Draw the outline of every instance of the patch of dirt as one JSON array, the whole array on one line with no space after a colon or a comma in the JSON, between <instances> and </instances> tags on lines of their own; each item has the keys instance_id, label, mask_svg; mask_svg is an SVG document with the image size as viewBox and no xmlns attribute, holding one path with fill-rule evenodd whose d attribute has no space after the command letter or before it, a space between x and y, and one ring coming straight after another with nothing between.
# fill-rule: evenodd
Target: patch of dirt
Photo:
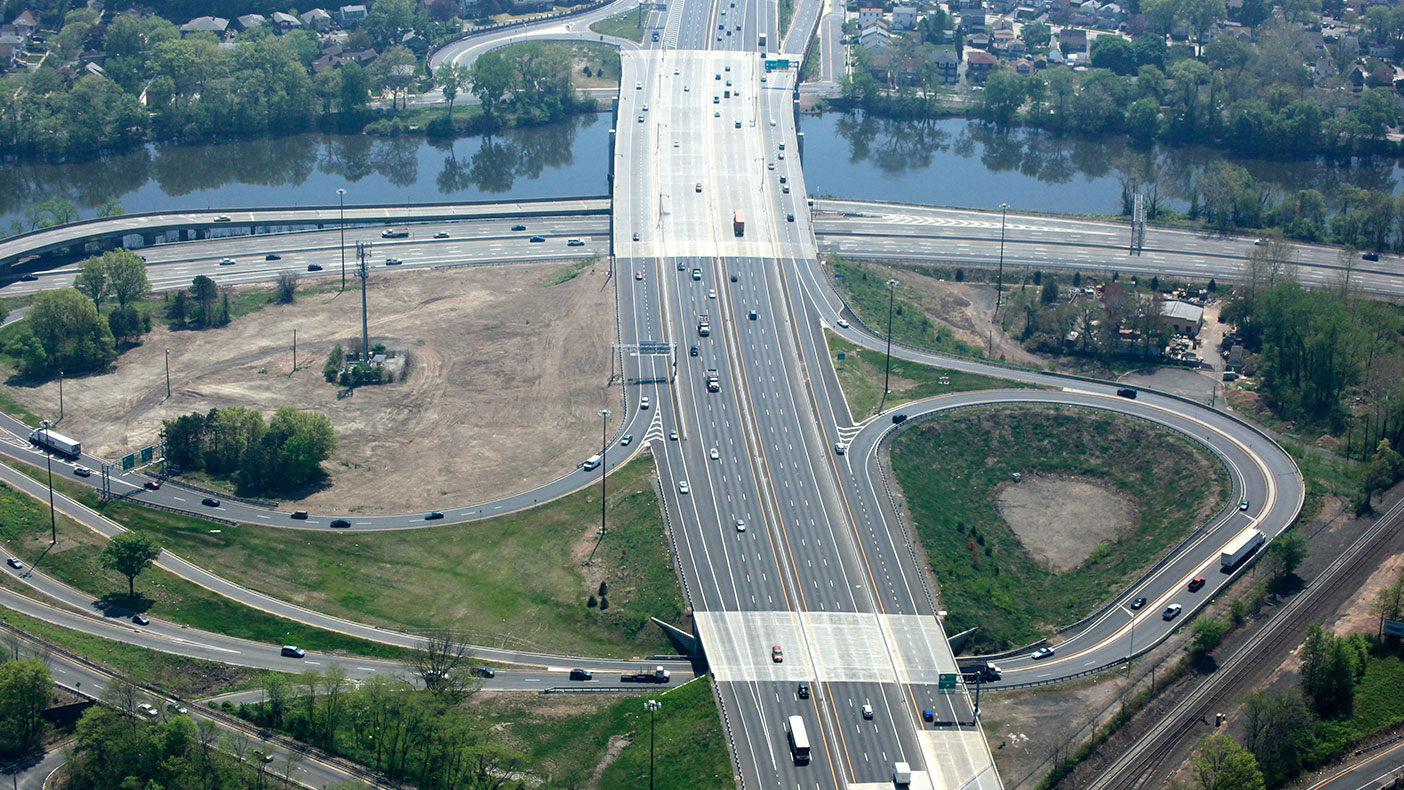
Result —
<instances>
[{"instance_id":1,"label":"patch of dirt","mask_svg":"<svg viewBox=\"0 0 1404 790\"><path fill-rule=\"evenodd\" d=\"M547 263L399 273L370 279L370 341L409 352L409 373L404 382L345 391L322 380L322 362L332 345L359 346L359 297L355 292L302 295L294 306L270 305L223 328L201 331L152 330L142 346L126 352L113 373L65 381L66 416L60 430L83 440L88 450L111 458L158 441L161 419L240 404L269 414L285 404L325 412L335 427L340 447L325 464L331 484L296 501L301 508L326 512L390 513L467 504L539 485L565 472L594 450L599 439L599 409L609 407L613 390L608 389L612 289L602 266L587 270L567 283L546 287L564 264ZM40 412L58 412L56 384L11 393ZM164 366L168 348L172 397L166 401ZM292 371L293 333L297 338L297 371Z\"/></svg>"},{"instance_id":2,"label":"patch of dirt","mask_svg":"<svg viewBox=\"0 0 1404 790\"><path fill-rule=\"evenodd\" d=\"M1136 523L1136 511L1133 502L1105 486L1080 476L1024 475L1020 482L1008 481L1000 485L994 496L994 507L1031 557L1059 573L1079 567L1099 543L1112 541Z\"/></svg>"},{"instance_id":3,"label":"patch of dirt","mask_svg":"<svg viewBox=\"0 0 1404 790\"><path fill-rule=\"evenodd\" d=\"M623 750L634 740L630 737L617 735L610 738L605 752L593 770L586 786L592 790L598 787L599 782L605 770L621 755Z\"/></svg>"},{"instance_id":4,"label":"patch of dirt","mask_svg":"<svg viewBox=\"0 0 1404 790\"><path fill-rule=\"evenodd\" d=\"M1327 626L1338 635L1343 636L1353 633L1376 634L1381 625L1379 617L1371 612L1372 605L1381 590L1400 578L1401 570L1404 570L1404 553L1398 553L1384 559L1370 576L1361 586L1355 596L1337 611L1335 619Z\"/></svg>"}]
</instances>

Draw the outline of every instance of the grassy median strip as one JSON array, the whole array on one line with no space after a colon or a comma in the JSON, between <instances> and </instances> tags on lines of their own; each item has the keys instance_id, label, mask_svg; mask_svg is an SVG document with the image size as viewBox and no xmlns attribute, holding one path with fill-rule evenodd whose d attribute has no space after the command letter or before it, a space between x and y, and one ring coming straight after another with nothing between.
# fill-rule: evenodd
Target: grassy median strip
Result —
<instances>
[{"instance_id":1,"label":"grassy median strip","mask_svg":"<svg viewBox=\"0 0 1404 790\"><path fill-rule=\"evenodd\" d=\"M1051 634L1053 629L1086 616L1163 553L1195 529L1224 502L1229 489L1225 470L1201 447L1144 421L1098 412L1061 407L989 407L924 420L900 434L892 446L892 464L919 537L942 589L940 593L954 632L977 626L972 649L979 652L1017 646ZM1081 563L1061 572L1034 558L1042 548L1023 544L997 510L994 501L1002 485L1031 485L1037 476L1050 481L1048 505L1067 488L1063 478L1092 483L1115 499L1131 505L1127 526L1098 538L1101 523L1052 524L1048 531L1062 533L1055 539L1082 547ZM1010 483L1013 473L1021 474L1022 483Z\"/></svg>"},{"instance_id":2,"label":"grassy median strip","mask_svg":"<svg viewBox=\"0 0 1404 790\"><path fill-rule=\"evenodd\" d=\"M977 390L1037 388L1033 385L903 360L894 356L891 361L891 382L886 404L891 406L938 395ZM885 364L885 353L860 347L826 330L829 353L854 421L862 421L876 412L882 398Z\"/></svg>"},{"instance_id":3,"label":"grassy median strip","mask_svg":"<svg viewBox=\"0 0 1404 790\"><path fill-rule=\"evenodd\" d=\"M596 33L626 39L639 43L643 41L644 30L642 22L645 16L638 10L633 10L595 22L590 25L590 30Z\"/></svg>"},{"instance_id":4,"label":"grassy median strip","mask_svg":"<svg viewBox=\"0 0 1404 790\"><path fill-rule=\"evenodd\" d=\"M125 578L101 566L100 555L107 540L63 515L57 517L58 544L50 549L50 525L47 507L26 494L0 482L0 540L31 567L98 598L120 612L139 611L196 628L268 644L271 650L282 644L295 644L311 650L398 659L409 655L405 649L303 625L233 601L154 566L137 577L135 600L127 599ZM108 516L130 528L143 529L158 536L175 523L199 530L226 529L208 522L124 504L106 508ZM97 506L95 490L56 477L54 488L90 506ZM17 463L15 467L42 481L46 479L44 470Z\"/></svg>"},{"instance_id":5,"label":"grassy median strip","mask_svg":"<svg viewBox=\"0 0 1404 790\"><path fill-rule=\"evenodd\" d=\"M611 473L608 484L608 531L588 567L584 564L596 540L600 514L599 485L526 511L468 524L399 531L300 531L245 525L212 533L210 523L121 503L106 506L105 512L116 520L148 529L166 547L224 578L313 609L363 621L404 628L451 628L462 632L467 641L559 653L626 657L672 651L660 631L649 622L650 615L676 624L683 617L683 602L652 483L652 462L643 457Z\"/></svg>"}]
</instances>

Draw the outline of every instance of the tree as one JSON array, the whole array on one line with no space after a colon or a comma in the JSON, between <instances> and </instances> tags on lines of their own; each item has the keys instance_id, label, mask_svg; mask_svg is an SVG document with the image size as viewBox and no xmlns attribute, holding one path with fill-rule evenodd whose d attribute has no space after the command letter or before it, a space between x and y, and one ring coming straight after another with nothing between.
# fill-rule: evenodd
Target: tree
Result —
<instances>
[{"instance_id":1,"label":"tree","mask_svg":"<svg viewBox=\"0 0 1404 790\"><path fill-rule=\"evenodd\" d=\"M1315 722L1300 693L1296 689L1277 694L1269 694L1259 691L1250 693L1243 703L1244 746L1255 755L1268 787L1282 787L1301 773L1305 759L1315 746L1314 728Z\"/></svg>"},{"instance_id":2,"label":"tree","mask_svg":"<svg viewBox=\"0 0 1404 790\"><path fill-rule=\"evenodd\" d=\"M283 304L291 304L295 301L296 291L300 278L297 272L286 270L279 274L275 287L278 303Z\"/></svg>"},{"instance_id":3,"label":"tree","mask_svg":"<svg viewBox=\"0 0 1404 790\"><path fill-rule=\"evenodd\" d=\"M100 310L102 300L108 296L111 290L107 270L101 257L94 256L85 259L78 264L78 271L74 279L73 287L93 301L96 308Z\"/></svg>"},{"instance_id":4,"label":"tree","mask_svg":"<svg viewBox=\"0 0 1404 790\"><path fill-rule=\"evenodd\" d=\"M448 104L447 117L451 120L455 100L460 90L468 86L471 80L470 68L451 63L445 63L436 70L435 77Z\"/></svg>"},{"instance_id":5,"label":"tree","mask_svg":"<svg viewBox=\"0 0 1404 790\"><path fill-rule=\"evenodd\" d=\"M1091 63L1094 67L1108 69L1121 76L1127 76L1136 73L1139 66L1132 43L1116 35L1104 35L1095 39L1090 48Z\"/></svg>"},{"instance_id":6,"label":"tree","mask_svg":"<svg viewBox=\"0 0 1404 790\"><path fill-rule=\"evenodd\" d=\"M325 414L283 406L274 413L262 442L265 452L262 459L252 454L241 470L241 480L248 482L258 481L259 486L286 489L297 487L323 474L320 465L336 448L337 440L330 420Z\"/></svg>"},{"instance_id":7,"label":"tree","mask_svg":"<svg viewBox=\"0 0 1404 790\"><path fill-rule=\"evenodd\" d=\"M1201 790L1265 790L1265 781L1254 756L1240 746L1227 735L1216 734L1203 739L1199 750L1192 759L1194 777Z\"/></svg>"},{"instance_id":8,"label":"tree","mask_svg":"<svg viewBox=\"0 0 1404 790\"><path fill-rule=\"evenodd\" d=\"M451 704L459 704L481 686L473 680L466 665L473 658L467 651L467 646L450 631L441 629L423 633L420 646L413 655L413 665L425 688Z\"/></svg>"},{"instance_id":9,"label":"tree","mask_svg":"<svg viewBox=\"0 0 1404 790\"><path fill-rule=\"evenodd\" d=\"M1305 536L1299 530L1290 530L1283 533L1273 540L1266 552L1274 586L1279 585L1285 580L1293 575L1307 555L1308 547Z\"/></svg>"},{"instance_id":10,"label":"tree","mask_svg":"<svg viewBox=\"0 0 1404 790\"><path fill-rule=\"evenodd\" d=\"M45 352L45 371L60 370L71 373L105 369L116 358L115 343L107 323L100 317L94 304L73 288L61 288L37 293L26 320Z\"/></svg>"},{"instance_id":11,"label":"tree","mask_svg":"<svg viewBox=\"0 0 1404 790\"><path fill-rule=\"evenodd\" d=\"M343 347L338 343L330 350L325 361L323 370L324 378L329 382L335 382L339 376L341 368L344 362L345 356Z\"/></svg>"},{"instance_id":12,"label":"tree","mask_svg":"<svg viewBox=\"0 0 1404 790\"><path fill-rule=\"evenodd\" d=\"M1380 629L1382 633L1386 620L1404 620L1404 570L1399 575L1393 583L1380 590L1372 604L1372 611L1380 620ZM1388 639L1395 643L1400 637L1391 634Z\"/></svg>"},{"instance_id":13,"label":"tree","mask_svg":"<svg viewBox=\"0 0 1404 790\"><path fill-rule=\"evenodd\" d=\"M382 49L399 44L403 33L414 27L414 3L410 0L377 0L371 6L361 26L370 37L375 46Z\"/></svg>"},{"instance_id":14,"label":"tree","mask_svg":"<svg viewBox=\"0 0 1404 790\"><path fill-rule=\"evenodd\" d=\"M146 296L152 289L146 273L146 263L140 256L126 249L117 249L105 252L102 257L102 261L112 295L117 301L120 307L125 307L131 302Z\"/></svg>"},{"instance_id":15,"label":"tree","mask_svg":"<svg viewBox=\"0 0 1404 790\"><path fill-rule=\"evenodd\" d=\"M1355 687L1358 677L1364 670L1364 652L1357 642L1339 637L1317 624L1311 624L1299 654L1302 662L1300 671L1302 691L1307 701L1318 716L1327 719L1350 714L1353 706Z\"/></svg>"},{"instance_id":16,"label":"tree","mask_svg":"<svg viewBox=\"0 0 1404 790\"><path fill-rule=\"evenodd\" d=\"M213 312L213 306L219 295L218 285L209 277L205 275L198 275L193 280L189 293L199 307L198 325L205 327L213 325L217 317Z\"/></svg>"},{"instance_id":17,"label":"tree","mask_svg":"<svg viewBox=\"0 0 1404 790\"><path fill-rule=\"evenodd\" d=\"M1054 278L1050 276L1044 280L1040 296L1040 302L1044 305L1049 305L1053 304L1058 300L1059 290Z\"/></svg>"},{"instance_id":18,"label":"tree","mask_svg":"<svg viewBox=\"0 0 1404 790\"><path fill-rule=\"evenodd\" d=\"M165 450L167 461L181 468L195 470L202 468L204 436L207 422L206 415L195 412L172 419L163 420L161 435Z\"/></svg>"},{"instance_id":19,"label":"tree","mask_svg":"<svg viewBox=\"0 0 1404 790\"><path fill-rule=\"evenodd\" d=\"M131 530L117 534L111 539L100 555L102 567L116 571L127 578L129 585L129 597L134 597L134 580L144 570L161 554L161 548L151 536L144 532L136 530Z\"/></svg>"},{"instance_id":20,"label":"tree","mask_svg":"<svg viewBox=\"0 0 1404 790\"><path fill-rule=\"evenodd\" d=\"M475 60L470 68L470 81L473 93L480 99L484 114L491 119L495 119L499 101L511 86L514 75L514 69L504 56L495 51L483 54Z\"/></svg>"},{"instance_id":21,"label":"tree","mask_svg":"<svg viewBox=\"0 0 1404 790\"><path fill-rule=\"evenodd\" d=\"M52 681L49 670L41 661L34 659L19 659L0 663L0 754L12 755L36 746L44 730L43 712L48 705Z\"/></svg>"},{"instance_id":22,"label":"tree","mask_svg":"<svg viewBox=\"0 0 1404 790\"><path fill-rule=\"evenodd\" d=\"M407 95L409 89L415 82L418 76L416 72L417 58L407 47L396 45L386 50L372 65L376 86L382 90L390 90L392 100L392 110L396 107L399 96Z\"/></svg>"},{"instance_id":23,"label":"tree","mask_svg":"<svg viewBox=\"0 0 1404 790\"><path fill-rule=\"evenodd\" d=\"M371 78L364 67L357 63L348 63L336 71L340 74L340 96L339 101L340 109L343 113L356 111L364 108L368 100L372 82Z\"/></svg>"},{"instance_id":24,"label":"tree","mask_svg":"<svg viewBox=\"0 0 1404 790\"><path fill-rule=\"evenodd\" d=\"M1022 36L1026 44L1030 47L1041 47L1048 46L1051 40L1051 28L1044 22L1039 19L1024 25L1022 29Z\"/></svg>"},{"instance_id":25,"label":"tree","mask_svg":"<svg viewBox=\"0 0 1404 790\"><path fill-rule=\"evenodd\" d=\"M1000 69L988 75L985 88L981 96L981 118L1002 127L1009 125L1013 120L1025 97L1025 93L1022 79L1010 70Z\"/></svg>"},{"instance_id":26,"label":"tree","mask_svg":"<svg viewBox=\"0 0 1404 790\"><path fill-rule=\"evenodd\" d=\"M1198 655L1206 655L1219 644L1230 628L1230 624L1225 620L1209 617L1201 617L1195 621L1191 628L1193 636L1191 644L1191 651Z\"/></svg>"}]
</instances>

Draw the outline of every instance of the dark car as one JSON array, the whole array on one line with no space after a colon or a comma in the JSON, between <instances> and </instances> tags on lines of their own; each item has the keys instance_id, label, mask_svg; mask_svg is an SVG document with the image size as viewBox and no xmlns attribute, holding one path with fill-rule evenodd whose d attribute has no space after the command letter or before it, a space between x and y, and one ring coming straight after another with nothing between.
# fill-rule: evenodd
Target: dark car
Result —
<instances>
[{"instance_id":1,"label":"dark car","mask_svg":"<svg viewBox=\"0 0 1404 790\"><path fill-rule=\"evenodd\" d=\"M131 621L136 624L144 626L149 625L150 621L146 616L138 613L131 616Z\"/></svg>"},{"instance_id":2,"label":"dark car","mask_svg":"<svg viewBox=\"0 0 1404 790\"><path fill-rule=\"evenodd\" d=\"M530 237L529 242L532 243L543 243L546 241L545 237L539 235Z\"/></svg>"},{"instance_id":3,"label":"dark car","mask_svg":"<svg viewBox=\"0 0 1404 790\"><path fill-rule=\"evenodd\" d=\"M801 699L810 699L810 691L809 686L805 683L800 683L797 688L797 696Z\"/></svg>"},{"instance_id":4,"label":"dark car","mask_svg":"<svg viewBox=\"0 0 1404 790\"><path fill-rule=\"evenodd\" d=\"M308 511L301 510L295 511L289 516L293 519L300 520L304 520L308 519Z\"/></svg>"},{"instance_id":5,"label":"dark car","mask_svg":"<svg viewBox=\"0 0 1404 790\"><path fill-rule=\"evenodd\" d=\"M321 271L324 269L321 265L313 263L314 264L308 264L307 271L312 272Z\"/></svg>"},{"instance_id":6,"label":"dark car","mask_svg":"<svg viewBox=\"0 0 1404 790\"><path fill-rule=\"evenodd\" d=\"M301 658L305 657L305 651L299 647L291 645L286 645L281 648L281 655L287 657Z\"/></svg>"},{"instance_id":7,"label":"dark car","mask_svg":"<svg viewBox=\"0 0 1404 790\"><path fill-rule=\"evenodd\" d=\"M1137 396L1137 390L1130 388L1120 388L1115 392L1118 396L1130 399L1135 399Z\"/></svg>"},{"instance_id":8,"label":"dark car","mask_svg":"<svg viewBox=\"0 0 1404 790\"><path fill-rule=\"evenodd\" d=\"M511 231L526 231L526 226L522 224L518 224L511 227Z\"/></svg>"},{"instance_id":9,"label":"dark car","mask_svg":"<svg viewBox=\"0 0 1404 790\"><path fill-rule=\"evenodd\" d=\"M39 279L37 275L33 273L26 273L20 277L20 280L30 282L36 281Z\"/></svg>"},{"instance_id":10,"label":"dark car","mask_svg":"<svg viewBox=\"0 0 1404 790\"><path fill-rule=\"evenodd\" d=\"M281 260L281 255L274 253L266 254L265 259L269 261Z\"/></svg>"},{"instance_id":11,"label":"dark car","mask_svg":"<svg viewBox=\"0 0 1404 790\"><path fill-rule=\"evenodd\" d=\"M344 519L335 519L328 525L332 528L341 528L343 529L352 527L349 521Z\"/></svg>"},{"instance_id":12,"label":"dark car","mask_svg":"<svg viewBox=\"0 0 1404 790\"><path fill-rule=\"evenodd\" d=\"M1362 259L1369 261L1378 261L1380 257L1377 252L1366 252L1361 255Z\"/></svg>"},{"instance_id":13,"label":"dark car","mask_svg":"<svg viewBox=\"0 0 1404 790\"><path fill-rule=\"evenodd\" d=\"M907 415L903 413L899 413L893 415L891 419L893 424L899 424L903 422L907 419Z\"/></svg>"},{"instance_id":14,"label":"dark car","mask_svg":"<svg viewBox=\"0 0 1404 790\"><path fill-rule=\"evenodd\" d=\"M591 680L593 676L591 671L578 668L570 669L569 679L573 681L587 681Z\"/></svg>"},{"instance_id":15,"label":"dark car","mask_svg":"<svg viewBox=\"0 0 1404 790\"><path fill-rule=\"evenodd\" d=\"M931 709L923 709L922 714L923 721L928 722L934 722L934 711Z\"/></svg>"},{"instance_id":16,"label":"dark car","mask_svg":"<svg viewBox=\"0 0 1404 790\"><path fill-rule=\"evenodd\" d=\"M440 239L449 238L449 233L446 231L439 231L433 234L433 238Z\"/></svg>"},{"instance_id":17,"label":"dark car","mask_svg":"<svg viewBox=\"0 0 1404 790\"><path fill-rule=\"evenodd\" d=\"M439 520L444 518L444 513L437 511L432 511L424 515L424 520Z\"/></svg>"},{"instance_id":18,"label":"dark car","mask_svg":"<svg viewBox=\"0 0 1404 790\"><path fill-rule=\"evenodd\" d=\"M640 237L638 232L634 232L632 235L632 240L636 242L640 240Z\"/></svg>"},{"instance_id":19,"label":"dark car","mask_svg":"<svg viewBox=\"0 0 1404 790\"><path fill-rule=\"evenodd\" d=\"M148 480L144 482L144 488L153 491L161 489L161 482L156 480Z\"/></svg>"},{"instance_id":20,"label":"dark car","mask_svg":"<svg viewBox=\"0 0 1404 790\"><path fill-rule=\"evenodd\" d=\"M1194 577L1188 585L1187 588L1190 592L1194 592L1203 588L1206 583L1206 579L1203 577Z\"/></svg>"},{"instance_id":21,"label":"dark car","mask_svg":"<svg viewBox=\"0 0 1404 790\"><path fill-rule=\"evenodd\" d=\"M750 310L748 313L748 318L751 320L757 320L758 315L756 310Z\"/></svg>"},{"instance_id":22,"label":"dark car","mask_svg":"<svg viewBox=\"0 0 1404 790\"><path fill-rule=\"evenodd\" d=\"M219 499L211 497L207 497L202 500L202 505L209 507L218 508L221 504Z\"/></svg>"},{"instance_id":23,"label":"dark car","mask_svg":"<svg viewBox=\"0 0 1404 790\"><path fill-rule=\"evenodd\" d=\"M471 674L479 677L491 679L495 677L495 669L488 667L476 667L471 670Z\"/></svg>"},{"instance_id":24,"label":"dark car","mask_svg":"<svg viewBox=\"0 0 1404 790\"><path fill-rule=\"evenodd\" d=\"M795 217L793 213L787 213L787 221L789 222L793 222L795 221Z\"/></svg>"},{"instance_id":25,"label":"dark car","mask_svg":"<svg viewBox=\"0 0 1404 790\"><path fill-rule=\"evenodd\" d=\"M699 351L698 346L692 345L690 348L690 356L695 357L699 355Z\"/></svg>"},{"instance_id":26,"label":"dark car","mask_svg":"<svg viewBox=\"0 0 1404 790\"><path fill-rule=\"evenodd\" d=\"M738 281L738 276L735 272L730 275L730 281L734 283Z\"/></svg>"},{"instance_id":27,"label":"dark car","mask_svg":"<svg viewBox=\"0 0 1404 790\"><path fill-rule=\"evenodd\" d=\"M1131 602L1130 607L1133 610L1138 610L1144 606L1147 602L1147 598L1143 597L1137 597Z\"/></svg>"}]
</instances>

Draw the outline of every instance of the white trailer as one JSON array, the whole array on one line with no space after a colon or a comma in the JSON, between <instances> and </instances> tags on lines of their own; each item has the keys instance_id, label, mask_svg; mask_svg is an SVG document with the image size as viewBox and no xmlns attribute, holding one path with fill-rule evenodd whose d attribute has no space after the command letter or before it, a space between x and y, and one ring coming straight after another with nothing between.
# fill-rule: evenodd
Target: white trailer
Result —
<instances>
[{"instance_id":1,"label":"white trailer","mask_svg":"<svg viewBox=\"0 0 1404 790\"><path fill-rule=\"evenodd\" d=\"M1266 541L1265 535L1258 529L1248 529L1243 532L1223 548L1221 555L1221 569L1225 571L1232 570Z\"/></svg>"},{"instance_id":2,"label":"white trailer","mask_svg":"<svg viewBox=\"0 0 1404 790\"><path fill-rule=\"evenodd\" d=\"M81 442L70 438L48 429L35 429L29 436L30 442L39 447L48 449L56 453L72 458L77 458L82 452Z\"/></svg>"}]
</instances>

